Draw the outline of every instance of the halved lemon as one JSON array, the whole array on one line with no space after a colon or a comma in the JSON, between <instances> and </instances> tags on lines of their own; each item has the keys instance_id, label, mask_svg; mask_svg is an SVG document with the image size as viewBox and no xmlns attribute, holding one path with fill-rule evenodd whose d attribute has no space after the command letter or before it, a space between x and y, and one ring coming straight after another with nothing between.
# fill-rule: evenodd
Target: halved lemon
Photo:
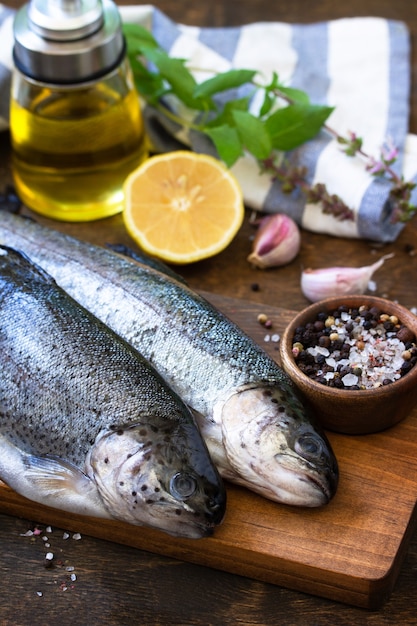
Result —
<instances>
[{"instance_id":1,"label":"halved lemon","mask_svg":"<svg viewBox=\"0 0 417 626\"><path fill-rule=\"evenodd\" d=\"M210 156L187 151L175 151L151 157L128 176L124 184L125 204L123 216L128 233L141 248L148 253L169 262L183 264L194 262L215 255L224 249L232 240L241 226L244 215L244 206L241 188L232 174L220 161Z\"/></svg>"}]
</instances>

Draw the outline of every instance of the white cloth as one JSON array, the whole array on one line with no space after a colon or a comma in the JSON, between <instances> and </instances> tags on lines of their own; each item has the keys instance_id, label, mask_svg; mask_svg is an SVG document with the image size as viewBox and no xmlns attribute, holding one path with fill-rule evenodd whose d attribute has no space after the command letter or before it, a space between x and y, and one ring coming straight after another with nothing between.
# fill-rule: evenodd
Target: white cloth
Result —
<instances>
[{"instance_id":1,"label":"white cloth","mask_svg":"<svg viewBox=\"0 0 417 626\"><path fill-rule=\"evenodd\" d=\"M266 82L275 70L282 83L306 91L314 103L336 106L327 124L345 137L350 130L364 140L364 150L378 160L382 144L390 137L400 151L396 167L410 179L417 181L417 137L408 134L410 71L409 33L404 23L375 17L349 18L305 25L268 22L225 28L199 28L175 23L152 5L119 7L123 22L139 23L150 29L157 40L171 55L189 60L190 66L208 70L224 71L233 67L259 70ZM318 137L286 155L292 164L307 166L309 183L324 183L330 193L339 195L347 205L355 211L355 221L341 221L322 212L320 205L306 203L303 193L284 194L279 183L271 183L270 174L260 174L258 164L249 156L240 159L232 169L240 182L247 206L266 212L284 212L291 215L303 228L340 237L362 238L379 241L393 241L404 225L392 223L388 199L390 187L388 181L371 177L358 157L349 158L342 153L340 145L324 131ZM154 110L145 109L145 118L152 141L158 150L165 151L177 147L179 141L198 151L211 151L211 146L201 134L187 133L170 123L157 117ZM8 126L8 96L12 66L12 31L13 11L0 4L0 129ZM411 200L417 205L417 191ZM252 107L256 112L257 102L252 101Z\"/></svg>"}]
</instances>

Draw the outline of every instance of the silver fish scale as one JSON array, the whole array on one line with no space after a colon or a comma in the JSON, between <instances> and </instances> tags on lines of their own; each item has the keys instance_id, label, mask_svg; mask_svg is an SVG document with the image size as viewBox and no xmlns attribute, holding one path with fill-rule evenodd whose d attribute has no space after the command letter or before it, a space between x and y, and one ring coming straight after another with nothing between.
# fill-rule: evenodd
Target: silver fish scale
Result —
<instances>
[{"instance_id":1,"label":"silver fish scale","mask_svg":"<svg viewBox=\"0 0 417 626\"><path fill-rule=\"evenodd\" d=\"M301 409L290 380L283 371L258 345L231 321L186 286L146 266L135 263L107 250L28 222L22 227L22 218L7 214L1 216L0 229L4 226L8 245L24 250L27 255L49 272L68 293L138 350L157 370L186 403L202 414L210 415L215 401L230 391L242 385L265 381L276 383L288 392L287 398Z\"/></svg>"},{"instance_id":2,"label":"silver fish scale","mask_svg":"<svg viewBox=\"0 0 417 626\"><path fill-rule=\"evenodd\" d=\"M53 285L41 280L33 280L29 291L14 279L3 275L0 280L0 348L2 356L2 373L0 387L0 428L17 445L28 452L63 456L77 465L82 463L97 434L104 428L126 426L151 417L154 424L169 428L169 422L191 418L183 413L156 373L124 342L114 340L114 335L103 324L91 323L92 317Z\"/></svg>"},{"instance_id":3,"label":"silver fish scale","mask_svg":"<svg viewBox=\"0 0 417 626\"><path fill-rule=\"evenodd\" d=\"M139 351L188 405L197 413L196 418L213 459L223 475L279 502L305 506L321 506L334 495L337 485L337 462L325 435L316 427L309 408L305 406L290 379L265 351L204 299L181 283L141 264L123 258L114 253L12 215L3 215L0 220L0 242L25 251L28 256L53 276L61 287Z\"/></svg>"}]
</instances>

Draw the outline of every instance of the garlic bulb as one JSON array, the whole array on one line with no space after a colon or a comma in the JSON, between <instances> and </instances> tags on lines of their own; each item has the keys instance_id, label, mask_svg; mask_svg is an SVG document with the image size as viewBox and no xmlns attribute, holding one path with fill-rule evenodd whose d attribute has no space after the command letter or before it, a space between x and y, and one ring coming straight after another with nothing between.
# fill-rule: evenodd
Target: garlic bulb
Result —
<instances>
[{"instance_id":1,"label":"garlic bulb","mask_svg":"<svg viewBox=\"0 0 417 626\"><path fill-rule=\"evenodd\" d=\"M348 267L334 267L323 269L307 269L302 272L301 279L301 289L304 296L312 302L316 302L329 297L341 295L358 294L362 294L366 291L369 282L374 272L381 267L385 260L392 257L393 253L383 257L371 265L358 268Z\"/></svg>"},{"instance_id":2,"label":"garlic bulb","mask_svg":"<svg viewBox=\"0 0 417 626\"><path fill-rule=\"evenodd\" d=\"M293 260L299 252L301 240L299 228L295 222L288 216L284 214L275 214L261 219L259 228L254 239L252 253L246 258L249 262L262 269L280 266L287 264Z\"/></svg>"}]
</instances>

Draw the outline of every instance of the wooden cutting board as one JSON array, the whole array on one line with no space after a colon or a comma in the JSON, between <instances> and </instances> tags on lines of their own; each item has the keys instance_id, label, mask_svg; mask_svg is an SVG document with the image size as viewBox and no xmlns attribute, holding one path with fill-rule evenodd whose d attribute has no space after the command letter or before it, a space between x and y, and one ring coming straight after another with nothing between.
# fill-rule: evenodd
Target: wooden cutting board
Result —
<instances>
[{"instance_id":1,"label":"wooden cutting board","mask_svg":"<svg viewBox=\"0 0 417 626\"><path fill-rule=\"evenodd\" d=\"M173 538L161 532L118 522L85 518L38 505L19 496L0 481L0 511L6 513L191 562L253 578L361 607L376 609L385 601L392 591L411 536L416 527L417 475L417 407L408 418L394 428L380 434L357 437L328 434L341 467L338 493L331 503L321 509L297 509L274 503L235 485L228 485L228 507L225 521L210 538L195 540ZM266 334L281 333L292 316L292 311L206 294L208 299L235 321L278 361L277 342L265 341ZM273 329L267 330L257 322L257 315L264 311L273 322Z\"/></svg>"}]
</instances>

